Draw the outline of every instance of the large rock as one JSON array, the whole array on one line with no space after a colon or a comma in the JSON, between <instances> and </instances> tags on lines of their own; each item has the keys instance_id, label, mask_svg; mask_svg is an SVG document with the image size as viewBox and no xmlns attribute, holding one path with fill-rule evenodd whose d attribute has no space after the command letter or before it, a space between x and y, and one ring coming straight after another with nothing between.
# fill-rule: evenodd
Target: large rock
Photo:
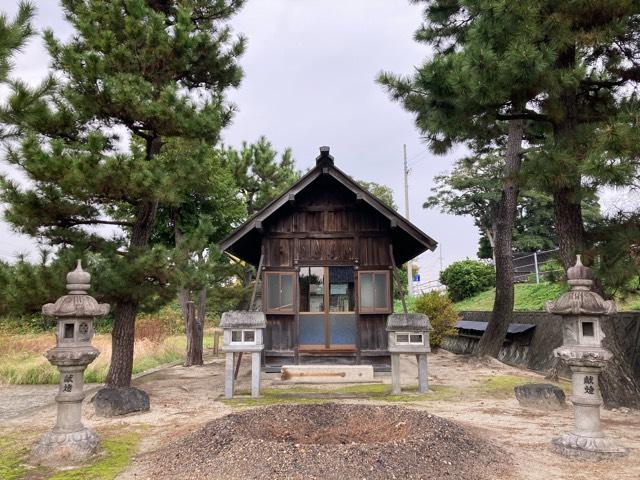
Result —
<instances>
[{"instance_id":1,"label":"large rock","mask_svg":"<svg viewBox=\"0 0 640 480\"><path fill-rule=\"evenodd\" d=\"M148 394L142 390L132 387L123 387L119 388L105 388L98 391L93 399L96 416L109 417L118 416L136 412L148 411L150 408L150 403Z\"/></svg>"},{"instance_id":2,"label":"large rock","mask_svg":"<svg viewBox=\"0 0 640 480\"><path fill-rule=\"evenodd\" d=\"M559 410L566 407L565 396L563 390L556 386L551 384L532 384L517 385L514 389L516 398L521 406L538 409L547 410Z\"/></svg>"}]
</instances>

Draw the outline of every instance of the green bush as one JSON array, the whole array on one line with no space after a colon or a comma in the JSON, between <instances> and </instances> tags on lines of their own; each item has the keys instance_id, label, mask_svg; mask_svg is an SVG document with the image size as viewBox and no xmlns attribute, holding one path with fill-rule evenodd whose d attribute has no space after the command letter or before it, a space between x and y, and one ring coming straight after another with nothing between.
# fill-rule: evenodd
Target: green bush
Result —
<instances>
[{"instance_id":1,"label":"green bush","mask_svg":"<svg viewBox=\"0 0 640 480\"><path fill-rule=\"evenodd\" d=\"M471 297L481 292L489 289L495 285L495 272L493 267L482 262L471 260L465 260L453 263L440 273L440 280L447 288L447 292L450 298L455 302Z\"/></svg>"},{"instance_id":2,"label":"green bush","mask_svg":"<svg viewBox=\"0 0 640 480\"><path fill-rule=\"evenodd\" d=\"M433 349L439 347L445 336L451 335L455 334L455 325L458 319L458 315L455 310L451 299L447 296L434 291L418 297L415 302L415 308L416 312L426 314L429 318L432 328L430 335L430 345Z\"/></svg>"}]
</instances>

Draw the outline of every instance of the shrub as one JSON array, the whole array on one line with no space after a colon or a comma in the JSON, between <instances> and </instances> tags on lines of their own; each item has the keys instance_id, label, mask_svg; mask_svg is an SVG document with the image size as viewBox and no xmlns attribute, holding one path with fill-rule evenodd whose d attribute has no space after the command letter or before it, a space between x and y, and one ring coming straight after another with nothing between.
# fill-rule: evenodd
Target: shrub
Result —
<instances>
[{"instance_id":1,"label":"shrub","mask_svg":"<svg viewBox=\"0 0 640 480\"><path fill-rule=\"evenodd\" d=\"M466 260L453 263L440 273L440 282L446 286L449 297L455 302L471 297L481 292L489 289L495 285L495 272L493 267L482 262L471 260Z\"/></svg>"},{"instance_id":2,"label":"shrub","mask_svg":"<svg viewBox=\"0 0 640 480\"><path fill-rule=\"evenodd\" d=\"M439 347L445 336L451 335L455 334L455 325L458 319L458 315L455 310L451 299L447 296L434 291L420 296L416 299L415 306L416 312L426 314L429 318L432 328L430 335L430 344L433 349Z\"/></svg>"}]
</instances>

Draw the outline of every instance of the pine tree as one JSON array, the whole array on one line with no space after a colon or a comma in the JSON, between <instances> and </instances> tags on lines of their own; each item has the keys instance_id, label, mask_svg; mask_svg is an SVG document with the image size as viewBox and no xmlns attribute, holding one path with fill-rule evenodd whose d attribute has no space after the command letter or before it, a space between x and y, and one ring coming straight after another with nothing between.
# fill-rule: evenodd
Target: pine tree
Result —
<instances>
[{"instance_id":1,"label":"pine tree","mask_svg":"<svg viewBox=\"0 0 640 480\"><path fill-rule=\"evenodd\" d=\"M32 5L26 2L21 1L18 8L18 12L14 20L11 22L5 14L0 14L0 83L6 81L9 75L11 68L11 58L23 47L27 40L33 33L31 23L35 11Z\"/></svg>"},{"instance_id":2,"label":"pine tree","mask_svg":"<svg viewBox=\"0 0 640 480\"><path fill-rule=\"evenodd\" d=\"M417 32L416 39L433 47L435 54L408 79L385 74L380 78L395 98L416 115L416 124L436 152L443 152L454 142L466 142L475 150L491 145L505 146L503 119L513 127L515 119L526 121L526 169L536 172L538 184L554 198L554 220L562 262L567 267L575 262L575 253L587 248L582 207L586 169L591 165L598 165L590 171L609 172L595 180L599 186L615 177L617 181L630 181L629 157L625 157L630 138L637 138L639 124L633 106L637 104L634 91L640 76L640 6L637 1L615 0L604 2L559 2L544 0L517 2L501 0L424 0L426 22ZM498 292L507 293L501 300L497 294L491 322L480 342L479 351L496 356L499 350L512 313L505 306L512 301L512 291L499 273L503 268L498 260L506 252L507 238L497 252ZM503 198L512 199L516 184L508 179L514 172L504 175ZM607 394L616 396L615 388L609 388ZM619 378L629 377L621 372Z\"/></svg>"},{"instance_id":3,"label":"pine tree","mask_svg":"<svg viewBox=\"0 0 640 480\"><path fill-rule=\"evenodd\" d=\"M201 168L198 157L177 157L166 154L166 144L172 137L213 145L219 141L220 132L230 121L233 109L225 102L224 91L239 84L242 73L236 59L244 52L244 39L234 37L225 21L242 7L244 0L168 0L163 2L138 0L62 0L63 10L76 33L66 44L56 39L52 30L43 33L52 62L52 78L36 97L23 83L15 82L10 100L1 113L2 121L20 131L20 143L9 150L6 160L27 175L31 183L22 187L3 177L0 196L8 206L5 217L20 232L40 238L53 245L73 245L95 254L96 289L102 289L114 304L113 351L106 383L110 387L129 387L132 368L135 317L140 307L171 295L171 251L151 240L159 207L174 203L188 180L198 176ZM116 230L105 232L105 226Z\"/></svg>"},{"instance_id":4,"label":"pine tree","mask_svg":"<svg viewBox=\"0 0 640 480\"><path fill-rule=\"evenodd\" d=\"M224 164L222 150L197 142L171 140L166 146L166 154L174 157L177 161L182 157L197 158L200 166L195 175L177 186L175 201L159 208L157 226L151 239L164 244L169 248L176 247L174 256L178 297L182 312L187 340L185 366L203 365L203 340L208 288L228 278L231 273L228 260L218 251L217 242L232 230L245 216L245 208L238 196L234 178L228 166Z\"/></svg>"},{"instance_id":5,"label":"pine tree","mask_svg":"<svg viewBox=\"0 0 640 480\"><path fill-rule=\"evenodd\" d=\"M281 153L276 151L266 137L262 136L254 143L243 142L240 149L229 147L223 149L222 156L223 162L230 170L234 178L237 191L246 211L247 218L249 218L289 188L300 176L300 172L295 169L295 163L291 151L288 147ZM240 279L239 300L239 307L243 309L249 309L250 298L255 272L253 267L243 262L234 262L235 275Z\"/></svg>"},{"instance_id":6,"label":"pine tree","mask_svg":"<svg viewBox=\"0 0 640 480\"><path fill-rule=\"evenodd\" d=\"M501 190L501 174L503 167L503 155L499 152L489 152L462 158L456 162L451 172L434 177L435 186L431 189L432 195L423 203L423 208L438 208L444 213L456 215L471 216L480 231L479 258L492 258L496 232L495 218ZM516 217L513 234L513 248L515 252L532 252L557 248L554 218L554 209L552 196L536 188L535 182L531 182L525 168L520 178L521 190L518 199ZM592 226L600 217L597 193L593 193L582 201L586 220Z\"/></svg>"},{"instance_id":7,"label":"pine tree","mask_svg":"<svg viewBox=\"0 0 640 480\"><path fill-rule=\"evenodd\" d=\"M540 40L544 35L535 28L538 12L535 4L479 0L465 2L425 1L425 22L416 33L415 39L433 48L434 55L409 78L386 73L381 74L378 80L387 88L393 99L400 101L406 109L415 115L416 125L435 153L442 153L458 142L465 142L475 153L498 148L505 152L501 175L501 187L493 216L495 226L494 253L496 269L496 296L491 320L478 346L478 354L497 356L512 318L514 298L513 281L512 232L515 223L523 142L525 135L525 119L537 114L529 109L529 103L547 81L545 74L554 59L554 48Z\"/></svg>"}]
</instances>

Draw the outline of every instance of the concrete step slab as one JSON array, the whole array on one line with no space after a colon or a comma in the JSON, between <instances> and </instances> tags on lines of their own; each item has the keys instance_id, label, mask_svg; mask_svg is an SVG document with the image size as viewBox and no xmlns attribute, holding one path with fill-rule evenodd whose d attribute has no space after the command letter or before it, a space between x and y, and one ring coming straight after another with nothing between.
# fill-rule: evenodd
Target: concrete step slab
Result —
<instances>
[{"instance_id":1,"label":"concrete step slab","mask_svg":"<svg viewBox=\"0 0 640 480\"><path fill-rule=\"evenodd\" d=\"M281 381L288 383L378 383L374 378L374 371L373 366L369 365L284 365L281 369Z\"/></svg>"}]
</instances>

